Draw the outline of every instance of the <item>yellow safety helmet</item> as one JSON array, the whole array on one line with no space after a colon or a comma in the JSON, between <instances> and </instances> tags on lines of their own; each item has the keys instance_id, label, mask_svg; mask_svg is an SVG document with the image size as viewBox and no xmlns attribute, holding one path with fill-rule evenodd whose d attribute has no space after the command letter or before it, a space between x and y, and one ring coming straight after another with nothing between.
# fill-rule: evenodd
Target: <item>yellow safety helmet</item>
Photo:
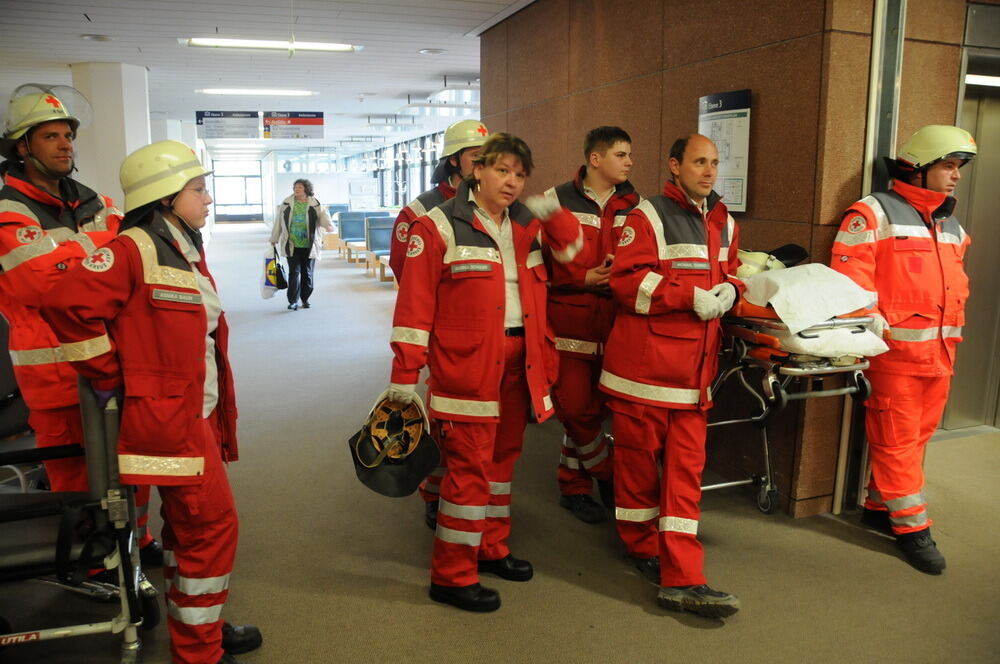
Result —
<instances>
[{"instance_id":1,"label":"yellow safety helmet","mask_svg":"<svg viewBox=\"0 0 1000 664\"><path fill-rule=\"evenodd\" d=\"M465 149L482 146L486 141L489 135L489 131L484 124L477 120L462 120L452 124L445 130L441 158L432 176L432 182L437 183L446 179L448 175L447 163L449 158Z\"/></svg>"},{"instance_id":2,"label":"yellow safety helmet","mask_svg":"<svg viewBox=\"0 0 1000 664\"><path fill-rule=\"evenodd\" d=\"M125 195L125 204L124 208L126 213L152 202L179 192L192 179L212 172L203 166L192 148L182 142L171 140L162 140L138 149L126 157L120 168L119 176L121 187Z\"/></svg>"},{"instance_id":3,"label":"yellow safety helmet","mask_svg":"<svg viewBox=\"0 0 1000 664\"><path fill-rule=\"evenodd\" d=\"M36 92L15 97L11 99L8 107L4 132L4 138L15 140L19 139L35 126L52 121L67 121L75 133L80 125L80 119L70 114L61 100L53 94L46 92Z\"/></svg>"},{"instance_id":4,"label":"yellow safety helmet","mask_svg":"<svg viewBox=\"0 0 1000 664\"><path fill-rule=\"evenodd\" d=\"M898 152L896 159L897 165L905 171L918 171L926 168L943 159L955 158L963 160L963 165L977 155L976 142L969 132L958 127L945 125L928 125L916 131Z\"/></svg>"}]
</instances>

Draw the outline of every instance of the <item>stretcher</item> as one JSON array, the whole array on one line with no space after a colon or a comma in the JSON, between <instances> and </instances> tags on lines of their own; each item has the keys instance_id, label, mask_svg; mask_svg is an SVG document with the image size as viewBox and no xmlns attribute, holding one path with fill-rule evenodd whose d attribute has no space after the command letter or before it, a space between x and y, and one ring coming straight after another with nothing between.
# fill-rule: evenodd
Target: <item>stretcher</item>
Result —
<instances>
[{"instance_id":1,"label":"stretcher","mask_svg":"<svg viewBox=\"0 0 1000 664\"><path fill-rule=\"evenodd\" d=\"M755 474L748 479L702 486L702 491L752 484L758 488L756 499L758 508L765 513L774 512L777 501L777 488L773 480L767 433L767 425L770 418L780 413L790 401L845 395L850 395L858 401L866 400L871 392L871 386L864 374L870 363L860 354L846 354L830 357L807 353L825 336L836 335L842 345L845 335L863 335L872 319L856 313L834 318L792 334L771 308L753 305L741 299L722 322L724 340L720 370L711 386L712 394L717 394L726 382L734 377L757 405L749 417L710 422L709 428L741 423L750 423L760 431L764 474ZM847 376L845 387L823 388L824 379L841 375ZM758 378L755 384L751 382L751 377Z\"/></svg>"},{"instance_id":2,"label":"stretcher","mask_svg":"<svg viewBox=\"0 0 1000 664\"><path fill-rule=\"evenodd\" d=\"M159 621L157 591L142 574L134 525L136 517L132 488L120 484L117 462L118 407L113 398L105 409L99 408L93 390L81 379L80 394L85 440L89 493L50 492L0 493L0 582L25 581L58 585L69 590L101 599L119 601L119 613L109 620L95 623L90 620L58 628L28 629L13 625L0 615L0 648L30 642L100 633L121 635L121 664L134 664L140 661L141 643L137 628L150 629ZM0 451L0 465L33 462L74 451L57 448ZM90 570L104 567L117 582L96 581L90 578Z\"/></svg>"}]
</instances>

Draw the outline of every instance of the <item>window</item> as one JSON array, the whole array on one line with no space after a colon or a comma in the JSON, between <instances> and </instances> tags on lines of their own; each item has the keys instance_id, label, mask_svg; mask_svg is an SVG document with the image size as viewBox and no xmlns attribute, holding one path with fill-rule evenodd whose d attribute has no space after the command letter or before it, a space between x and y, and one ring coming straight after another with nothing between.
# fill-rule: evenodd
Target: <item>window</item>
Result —
<instances>
[{"instance_id":1,"label":"window","mask_svg":"<svg viewBox=\"0 0 1000 664\"><path fill-rule=\"evenodd\" d=\"M212 194L214 201L216 221L243 221L263 219L261 165L259 161L229 160L225 161L213 161L214 174Z\"/></svg>"}]
</instances>

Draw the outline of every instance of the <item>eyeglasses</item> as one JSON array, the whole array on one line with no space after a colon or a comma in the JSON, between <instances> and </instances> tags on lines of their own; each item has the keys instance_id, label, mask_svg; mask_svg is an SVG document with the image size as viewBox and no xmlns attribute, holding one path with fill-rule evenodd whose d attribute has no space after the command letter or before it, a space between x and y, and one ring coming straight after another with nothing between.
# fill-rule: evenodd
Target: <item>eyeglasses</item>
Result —
<instances>
[{"instance_id":1,"label":"eyeglasses","mask_svg":"<svg viewBox=\"0 0 1000 664\"><path fill-rule=\"evenodd\" d=\"M202 198L209 194L209 190L204 187L186 187L181 190L190 191L196 194Z\"/></svg>"}]
</instances>

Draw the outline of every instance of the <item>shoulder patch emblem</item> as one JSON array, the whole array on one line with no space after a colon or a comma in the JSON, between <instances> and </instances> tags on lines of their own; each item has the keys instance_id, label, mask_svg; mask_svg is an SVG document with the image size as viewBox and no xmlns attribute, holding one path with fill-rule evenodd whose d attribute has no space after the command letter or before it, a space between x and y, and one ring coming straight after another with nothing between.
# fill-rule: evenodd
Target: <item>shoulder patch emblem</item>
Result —
<instances>
[{"instance_id":1,"label":"shoulder patch emblem","mask_svg":"<svg viewBox=\"0 0 1000 664\"><path fill-rule=\"evenodd\" d=\"M105 247L101 247L84 259L83 266L87 269L96 272L104 272L108 270L113 266L114 260L114 255L111 249Z\"/></svg>"},{"instance_id":2,"label":"shoulder patch emblem","mask_svg":"<svg viewBox=\"0 0 1000 664\"><path fill-rule=\"evenodd\" d=\"M27 226L19 228L16 232L16 239L23 244L30 244L41 239L43 235L43 232L41 228L37 226Z\"/></svg>"},{"instance_id":3,"label":"shoulder patch emblem","mask_svg":"<svg viewBox=\"0 0 1000 664\"><path fill-rule=\"evenodd\" d=\"M864 231L867 227L867 220L862 216L858 215L851 218L847 225L847 232L854 234Z\"/></svg>"},{"instance_id":4,"label":"shoulder patch emblem","mask_svg":"<svg viewBox=\"0 0 1000 664\"><path fill-rule=\"evenodd\" d=\"M409 224L406 222L401 222L396 225L395 235L397 240L401 243L406 243L409 235Z\"/></svg>"},{"instance_id":5,"label":"shoulder patch emblem","mask_svg":"<svg viewBox=\"0 0 1000 664\"><path fill-rule=\"evenodd\" d=\"M627 246L632 243L635 238L635 233L634 229L630 226L624 226L621 237L618 246L621 247Z\"/></svg>"},{"instance_id":6,"label":"shoulder patch emblem","mask_svg":"<svg viewBox=\"0 0 1000 664\"><path fill-rule=\"evenodd\" d=\"M408 248L406 253L407 257L415 257L420 255L424 249L424 240L418 235L414 235L409 238Z\"/></svg>"}]
</instances>

